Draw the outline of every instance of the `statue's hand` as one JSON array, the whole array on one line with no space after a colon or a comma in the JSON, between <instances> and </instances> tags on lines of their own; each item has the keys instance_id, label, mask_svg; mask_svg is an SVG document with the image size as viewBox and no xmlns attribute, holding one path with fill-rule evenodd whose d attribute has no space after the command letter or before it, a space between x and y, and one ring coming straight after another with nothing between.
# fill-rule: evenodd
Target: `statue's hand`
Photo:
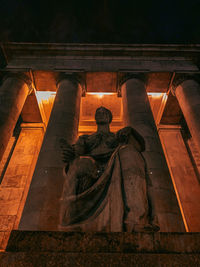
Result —
<instances>
[{"instance_id":1,"label":"statue's hand","mask_svg":"<svg viewBox=\"0 0 200 267\"><path fill-rule=\"evenodd\" d=\"M126 127L125 127L118 131L116 135L118 140L119 140L120 143L128 143L129 138L132 133L132 127L128 126Z\"/></svg>"},{"instance_id":2,"label":"statue's hand","mask_svg":"<svg viewBox=\"0 0 200 267\"><path fill-rule=\"evenodd\" d=\"M66 141L65 139L60 139L60 145L62 149L63 158L63 162L68 163L73 160L74 160L75 156L75 152L74 147L73 145L69 145Z\"/></svg>"}]
</instances>

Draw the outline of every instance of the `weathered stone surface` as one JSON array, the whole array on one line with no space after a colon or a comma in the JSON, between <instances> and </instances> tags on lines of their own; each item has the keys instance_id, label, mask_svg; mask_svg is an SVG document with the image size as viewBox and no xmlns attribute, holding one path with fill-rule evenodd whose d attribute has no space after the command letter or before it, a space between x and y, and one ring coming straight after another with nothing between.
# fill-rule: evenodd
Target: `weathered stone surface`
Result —
<instances>
[{"instance_id":1,"label":"weathered stone surface","mask_svg":"<svg viewBox=\"0 0 200 267\"><path fill-rule=\"evenodd\" d=\"M199 58L199 47L195 45L149 45L123 44L122 46L115 44L62 44L64 43L51 44L51 49L48 44L28 43L7 43L3 45L5 53L9 55L12 60L9 61L7 67L10 68L23 68L37 70L66 70L75 71L79 70L92 71L111 71L111 72L120 70L125 71L129 70L136 71L153 71L162 72L185 71L198 71L198 67L194 62ZM19 52L18 51L23 51L23 58ZM167 81L164 86L168 86L169 82ZM177 58L177 52L180 56Z\"/></svg>"},{"instance_id":2,"label":"weathered stone surface","mask_svg":"<svg viewBox=\"0 0 200 267\"><path fill-rule=\"evenodd\" d=\"M0 250L5 249L11 230L16 227L17 228L19 222L26 198L31 180L34 169L39 152L43 136L43 132L42 128L23 128L20 134L16 144L11 158L4 174L3 177L0 188L0 232Z\"/></svg>"},{"instance_id":3,"label":"weathered stone surface","mask_svg":"<svg viewBox=\"0 0 200 267\"><path fill-rule=\"evenodd\" d=\"M3 83L3 84L0 89L0 161L3 156L4 152L6 149L8 143L18 119L22 109L27 96L30 90L28 86L24 80L20 75L16 76L16 75L12 77L11 76L7 77Z\"/></svg>"},{"instance_id":4,"label":"weathered stone surface","mask_svg":"<svg viewBox=\"0 0 200 267\"><path fill-rule=\"evenodd\" d=\"M176 188L176 193L180 202L182 212L185 222L188 231L195 232L200 232L200 203L199 199L200 193L200 188L198 179L193 166L191 160L190 156L188 155L188 151L183 140L181 130L175 126L172 128L160 128L159 132L162 143L164 149L175 188Z\"/></svg>"},{"instance_id":5,"label":"weathered stone surface","mask_svg":"<svg viewBox=\"0 0 200 267\"><path fill-rule=\"evenodd\" d=\"M153 205L148 197L147 190L147 179L145 169L145 162L141 152L145 150L144 139L137 131L130 127L121 128L116 134L110 132L110 124L112 120L112 112L106 108L101 106L95 111L95 118L97 126L97 130L94 134L85 136L80 136L77 142L71 146L63 140L64 152L64 158L67 165L67 169L61 198L60 221L59 229L65 231L90 231L95 232L99 231L108 232L159 231L159 227L152 216L151 211ZM48 211L45 215L48 216ZM56 214L51 215L56 216Z\"/></svg>"},{"instance_id":6,"label":"weathered stone surface","mask_svg":"<svg viewBox=\"0 0 200 267\"><path fill-rule=\"evenodd\" d=\"M16 215L20 202L23 192L23 188L2 188L1 186L0 191L0 203L1 207L0 211L0 215Z\"/></svg>"},{"instance_id":7,"label":"weathered stone surface","mask_svg":"<svg viewBox=\"0 0 200 267\"><path fill-rule=\"evenodd\" d=\"M28 267L43 266L47 267L51 266L82 267L95 267L138 267L145 266L143 267L168 266L174 267L181 266L185 267L192 266L199 266L200 262L200 254L192 254L187 255L183 254L146 254L112 253L65 253L61 252L57 253L48 252L40 253L29 253L20 252L16 253L0 253L0 259L1 267L24 267L24 266Z\"/></svg>"},{"instance_id":8,"label":"weathered stone surface","mask_svg":"<svg viewBox=\"0 0 200 267\"><path fill-rule=\"evenodd\" d=\"M200 129L200 118L199 114L200 108L200 86L196 81L191 79L185 80L175 88L175 94L176 96L186 121L192 136L198 148L199 150L200 148L200 133L199 135Z\"/></svg>"},{"instance_id":9,"label":"weathered stone surface","mask_svg":"<svg viewBox=\"0 0 200 267\"><path fill-rule=\"evenodd\" d=\"M161 231L184 231L184 226L180 211L167 166L161 144L159 138L150 106L144 82L137 77L127 80L121 87L124 117L125 125L129 125L134 128L144 137L148 150L143 153L146 162L150 180L148 190L149 190L149 194L152 200L154 212L158 219L158 223ZM155 182L154 179L154 174L155 176Z\"/></svg>"},{"instance_id":10,"label":"weathered stone surface","mask_svg":"<svg viewBox=\"0 0 200 267\"><path fill-rule=\"evenodd\" d=\"M146 253L196 253L200 252L200 233L164 233L160 232L156 233L107 233L104 232L98 233L70 232L42 231L20 231L16 230L11 232L10 238L7 246L6 251L11 252L50 252L96 253Z\"/></svg>"},{"instance_id":11,"label":"weathered stone surface","mask_svg":"<svg viewBox=\"0 0 200 267\"><path fill-rule=\"evenodd\" d=\"M199 266L200 262L200 234L194 233L187 234L183 233L158 233L154 234L134 233L92 233L94 234L75 232L46 232L40 231L36 232L22 231L12 231L6 252L0 254L0 262L2 267L13 266L79 266L85 267L86 266L100 266L104 267L111 266L153 266Z\"/></svg>"},{"instance_id":12,"label":"weathered stone surface","mask_svg":"<svg viewBox=\"0 0 200 267\"><path fill-rule=\"evenodd\" d=\"M81 90L80 85L70 80L69 76L59 82L58 90L44 139L35 170L32 181L20 224L20 229L29 230L56 230L58 225L59 215L60 196L61 196L63 185L63 172L64 164L62 158L62 153L60 141L61 138L65 138L70 143L75 141L77 136L79 119L80 108Z\"/></svg>"},{"instance_id":13,"label":"weathered stone surface","mask_svg":"<svg viewBox=\"0 0 200 267\"><path fill-rule=\"evenodd\" d=\"M10 233L12 232L8 231L0 231L0 251L4 251L7 245L8 239L9 241Z\"/></svg>"}]
</instances>

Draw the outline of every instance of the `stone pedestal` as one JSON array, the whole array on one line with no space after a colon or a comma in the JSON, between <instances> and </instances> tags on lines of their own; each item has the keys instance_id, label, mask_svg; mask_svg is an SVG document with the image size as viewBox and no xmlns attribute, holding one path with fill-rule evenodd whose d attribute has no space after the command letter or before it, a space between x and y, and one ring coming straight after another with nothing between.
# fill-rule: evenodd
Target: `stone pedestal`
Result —
<instances>
[{"instance_id":1,"label":"stone pedestal","mask_svg":"<svg viewBox=\"0 0 200 267\"><path fill-rule=\"evenodd\" d=\"M150 106L144 83L142 80L135 78L131 78L124 83L121 88L122 95L125 126L131 126L137 130L145 139L146 147L144 154L145 159L147 163L148 173L148 190L150 198L152 202L152 211L156 218L157 217L161 232L162 231L172 231L179 232L185 231L180 211L169 173L156 128Z\"/></svg>"},{"instance_id":2,"label":"stone pedestal","mask_svg":"<svg viewBox=\"0 0 200 267\"><path fill-rule=\"evenodd\" d=\"M4 81L0 89L0 161L2 157L13 131L18 119L21 112L27 96L31 89L31 82L28 77L24 74L13 74L5 77Z\"/></svg>"},{"instance_id":3,"label":"stone pedestal","mask_svg":"<svg viewBox=\"0 0 200 267\"><path fill-rule=\"evenodd\" d=\"M51 115L37 163L30 188L28 196L21 220L19 227L19 229L28 230L57 230L58 224L59 224L60 198L62 193L64 176L63 178L63 169L65 165L62 160L62 152L60 140L63 138L69 143L73 143L77 137L80 109L81 89L79 83L72 79L68 76L64 76L59 82L58 89Z\"/></svg>"},{"instance_id":4,"label":"stone pedestal","mask_svg":"<svg viewBox=\"0 0 200 267\"><path fill-rule=\"evenodd\" d=\"M191 134L199 150L200 150L200 87L199 83L192 79L193 78L184 79L183 80L178 86L174 86L174 90L175 94L180 106L186 121Z\"/></svg>"},{"instance_id":5,"label":"stone pedestal","mask_svg":"<svg viewBox=\"0 0 200 267\"><path fill-rule=\"evenodd\" d=\"M145 233L89 233L34 231L12 231L6 252L0 254L1 267L26 266L92 266L110 267L115 266L123 267L132 266L146 266L150 267L161 266L199 266L200 262L200 233L195 233Z\"/></svg>"}]
</instances>

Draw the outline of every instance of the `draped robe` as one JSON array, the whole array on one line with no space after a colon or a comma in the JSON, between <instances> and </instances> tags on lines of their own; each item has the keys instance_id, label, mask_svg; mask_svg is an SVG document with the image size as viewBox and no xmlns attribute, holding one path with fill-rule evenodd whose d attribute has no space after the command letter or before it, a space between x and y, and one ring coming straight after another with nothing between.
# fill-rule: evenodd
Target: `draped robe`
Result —
<instances>
[{"instance_id":1,"label":"draped robe","mask_svg":"<svg viewBox=\"0 0 200 267\"><path fill-rule=\"evenodd\" d=\"M140 231L144 231L152 228L151 222L151 212L147 189L147 183L146 166L145 161L141 153L145 148L144 139L133 129L129 127L130 130L128 135L120 135L126 127L119 131L116 135L112 133L96 133L92 135L88 135L80 136L78 141L74 146L76 153L76 158L67 167L65 173L65 181L61 201L60 224L60 229L66 231L93 231L116 232L129 231L127 232Z\"/></svg>"}]
</instances>

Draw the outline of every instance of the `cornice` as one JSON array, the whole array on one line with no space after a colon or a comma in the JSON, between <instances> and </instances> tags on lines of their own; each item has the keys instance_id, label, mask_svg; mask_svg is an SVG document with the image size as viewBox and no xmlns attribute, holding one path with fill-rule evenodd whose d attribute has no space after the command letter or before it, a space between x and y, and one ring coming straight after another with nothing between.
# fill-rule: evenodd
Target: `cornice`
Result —
<instances>
[{"instance_id":1,"label":"cornice","mask_svg":"<svg viewBox=\"0 0 200 267\"><path fill-rule=\"evenodd\" d=\"M6 56L8 59L13 56L22 54L24 55L35 56L39 55L42 51L43 55L56 56L87 56L104 57L108 56L121 57L144 57L148 56L175 57L200 56L200 44L187 45L183 45L153 44L95 44L67 43L22 43L10 42L8 43L1 43L1 46L4 51Z\"/></svg>"},{"instance_id":2,"label":"cornice","mask_svg":"<svg viewBox=\"0 0 200 267\"><path fill-rule=\"evenodd\" d=\"M13 70L25 72L31 69L36 70L54 71L58 72L69 71L77 72L86 71L133 71L150 72L158 71L163 72L191 71L200 72L200 68L199 64L200 60L200 45L175 45L141 44L101 44L55 43L10 43L1 43L1 51L3 51L4 64L0 66L0 70Z\"/></svg>"}]
</instances>

